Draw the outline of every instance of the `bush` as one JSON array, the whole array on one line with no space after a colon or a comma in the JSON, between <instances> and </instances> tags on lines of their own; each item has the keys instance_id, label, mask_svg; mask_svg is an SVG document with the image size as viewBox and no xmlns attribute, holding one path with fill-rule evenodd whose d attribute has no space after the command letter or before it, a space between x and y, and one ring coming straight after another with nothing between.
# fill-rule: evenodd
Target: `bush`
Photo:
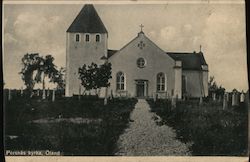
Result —
<instances>
[{"instance_id":1,"label":"bush","mask_svg":"<svg viewBox=\"0 0 250 162\"><path fill-rule=\"evenodd\" d=\"M183 101L177 102L177 107L171 111L171 106L169 101L159 100L155 103L153 100L148 100L148 102L151 106L152 111L155 111L163 120L167 124L175 129L177 134L177 138L184 142L192 142L193 144L190 149L194 155L247 155L247 148L248 138L247 130L248 124L247 109L246 105L243 104L238 107L231 107L226 110L222 110L222 107L220 103L211 102L205 103L200 107L197 101Z\"/></svg>"}]
</instances>

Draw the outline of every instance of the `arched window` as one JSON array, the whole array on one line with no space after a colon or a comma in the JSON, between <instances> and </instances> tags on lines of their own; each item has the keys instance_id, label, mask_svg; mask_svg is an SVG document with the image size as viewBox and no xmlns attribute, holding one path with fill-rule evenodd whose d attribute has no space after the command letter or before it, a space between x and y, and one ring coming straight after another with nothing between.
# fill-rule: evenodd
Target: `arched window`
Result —
<instances>
[{"instance_id":1,"label":"arched window","mask_svg":"<svg viewBox=\"0 0 250 162\"><path fill-rule=\"evenodd\" d=\"M96 37L96 42L100 42L100 34L97 34Z\"/></svg>"},{"instance_id":2,"label":"arched window","mask_svg":"<svg viewBox=\"0 0 250 162\"><path fill-rule=\"evenodd\" d=\"M116 89L119 90L124 90L125 88L125 77L123 72L118 72L116 76Z\"/></svg>"},{"instance_id":3,"label":"arched window","mask_svg":"<svg viewBox=\"0 0 250 162\"><path fill-rule=\"evenodd\" d=\"M165 91L165 78L166 80L164 73L158 73L157 76L157 91Z\"/></svg>"},{"instance_id":4,"label":"arched window","mask_svg":"<svg viewBox=\"0 0 250 162\"><path fill-rule=\"evenodd\" d=\"M75 36L75 40L76 42L80 42L80 34L77 33Z\"/></svg>"},{"instance_id":5,"label":"arched window","mask_svg":"<svg viewBox=\"0 0 250 162\"><path fill-rule=\"evenodd\" d=\"M90 41L90 36L91 35L87 34L85 36L85 41L88 42Z\"/></svg>"}]
</instances>

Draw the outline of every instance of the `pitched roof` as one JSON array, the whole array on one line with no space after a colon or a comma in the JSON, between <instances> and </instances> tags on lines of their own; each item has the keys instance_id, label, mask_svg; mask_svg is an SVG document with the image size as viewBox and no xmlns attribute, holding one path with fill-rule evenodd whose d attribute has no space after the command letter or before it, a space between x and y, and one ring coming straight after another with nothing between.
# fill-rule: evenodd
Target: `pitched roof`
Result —
<instances>
[{"instance_id":1,"label":"pitched roof","mask_svg":"<svg viewBox=\"0 0 250 162\"><path fill-rule=\"evenodd\" d=\"M103 56L102 55L101 59L105 59L109 58L117 52L119 50L112 50L108 49L107 53L107 57Z\"/></svg>"},{"instance_id":2,"label":"pitched roof","mask_svg":"<svg viewBox=\"0 0 250 162\"><path fill-rule=\"evenodd\" d=\"M70 26L67 31L68 32L72 32L89 33L107 33L107 31L103 23L97 13L93 5L91 4L86 4L82 9Z\"/></svg>"},{"instance_id":3,"label":"pitched roof","mask_svg":"<svg viewBox=\"0 0 250 162\"><path fill-rule=\"evenodd\" d=\"M175 60L182 61L182 69L185 70L200 70L202 69L201 65L207 65L206 61L205 60L202 52L196 53L188 53L172 52L166 52L166 54L167 54Z\"/></svg>"}]
</instances>

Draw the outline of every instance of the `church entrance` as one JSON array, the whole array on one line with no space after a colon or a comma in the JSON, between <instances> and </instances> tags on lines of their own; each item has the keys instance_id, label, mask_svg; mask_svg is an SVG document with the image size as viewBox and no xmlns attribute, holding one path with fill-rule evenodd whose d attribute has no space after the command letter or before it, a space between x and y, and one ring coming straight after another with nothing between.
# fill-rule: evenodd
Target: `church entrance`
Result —
<instances>
[{"instance_id":1,"label":"church entrance","mask_svg":"<svg viewBox=\"0 0 250 162\"><path fill-rule=\"evenodd\" d=\"M141 98L147 97L148 82L147 80L136 80L136 97Z\"/></svg>"}]
</instances>

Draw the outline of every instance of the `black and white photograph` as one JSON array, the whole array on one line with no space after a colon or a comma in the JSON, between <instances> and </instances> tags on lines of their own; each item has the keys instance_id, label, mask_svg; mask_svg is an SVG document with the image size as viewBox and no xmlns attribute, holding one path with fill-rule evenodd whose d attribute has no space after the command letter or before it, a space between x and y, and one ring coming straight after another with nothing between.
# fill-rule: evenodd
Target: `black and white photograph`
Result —
<instances>
[{"instance_id":1,"label":"black and white photograph","mask_svg":"<svg viewBox=\"0 0 250 162\"><path fill-rule=\"evenodd\" d=\"M6 157L27 156L75 156L148 157L224 157L239 157L240 161L248 159L249 95L247 64L246 31L246 21L245 2L241 0L227 1L223 0L167 1L111 1L107 2L97 1L13 1L5 0L3 4L3 49L3 77L4 99L3 105L4 119L4 152Z\"/></svg>"}]
</instances>

